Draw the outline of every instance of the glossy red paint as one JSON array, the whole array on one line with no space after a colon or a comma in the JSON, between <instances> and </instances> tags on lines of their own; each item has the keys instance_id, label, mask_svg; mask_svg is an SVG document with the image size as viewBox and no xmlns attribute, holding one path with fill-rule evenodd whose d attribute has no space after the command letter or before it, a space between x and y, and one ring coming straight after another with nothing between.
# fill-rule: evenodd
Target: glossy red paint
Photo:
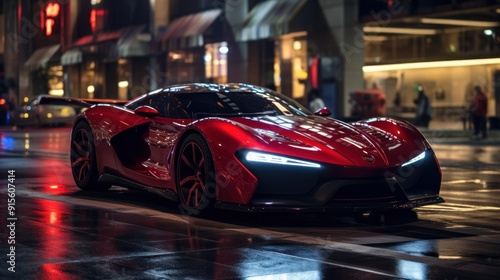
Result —
<instances>
[{"instance_id":1,"label":"glossy red paint","mask_svg":"<svg viewBox=\"0 0 500 280\"><path fill-rule=\"evenodd\" d=\"M416 128L406 122L385 118L380 118L352 123L346 123L330 118L313 115L307 112L301 115L270 115L250 117L209 117L197 119L181 118L170 118L159 115L162 108L143 106L133 107L151 97L172 92L181 92L188 95L192 92L216 92L243 91L258 94L268 93L262 88L240 84L220 85L191 84L172 87L140 97L123 106L110 104L96 105L88 109L77 118L75 123L86 122L90 125L95 143L98 175L109 174L121 177L141 186L149 188L177 191L175 176L181 145L191 134L201 135L207 145L214 167L212 176L216 183L215 201L223 203L252 206L252 201L263 194L263 184L277 179L259 177L262 164L246 162L244 155L249 150L305 161L319 165L318 169L299 169L317 179L312 180L311 192L330 184L334 189L342 186L334 186L337 179L352 180L357 183L373 180L399 180L403 187L416 193L424 193L435 200L422 202L422 204L437 203L443 201L439 197L440 169L431 191L420 192L414 182L417 178L419 167L411 174L400 171L404 164L423 152L434 155L429 144ZM285 172L287 167L279 166L277 172ZM439 163L432 159L431 170ZM279 179L272 184L279 184ZM203 146L197 142L196 147Z\"/></svg>"},{"instance_id":2,"label":"glossy red paint","mask_svg":"<svg viewBox=\"0 0 500 280\"><path fill-rule=\"evenodd\" d=\"M158 116L159 114L158 110L155 109L149 106L143 106L136 108L134 111L137 115L148 118L152 118Z\"/></svg>"}]
</instances>

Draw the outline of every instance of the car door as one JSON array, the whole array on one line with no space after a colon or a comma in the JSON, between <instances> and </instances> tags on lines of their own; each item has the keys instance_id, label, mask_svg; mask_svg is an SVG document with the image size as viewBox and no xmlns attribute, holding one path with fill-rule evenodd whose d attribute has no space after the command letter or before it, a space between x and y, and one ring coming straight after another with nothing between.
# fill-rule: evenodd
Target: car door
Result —
<instances>
[{"instance_id":1,"label":"car door","mask_svg":"<svg viewBox=\"0 0 500 280\"><path fill-rule=\"evenodd\" d=\"M180 132L191 120L187 119L183 119L168 113L168 109L171 104L171 99L169 95L165 94L157 94L144 99L133 107L137 108L143 106L149 106L158 110L159 115L151 118L151 122L147 125L146 132L141 135L145 143L147 143L149 157L142 162L143 170L138 170L138 173L150 177L150 181L158 187L173 187L173 184L165 184L165 181L169 182L173 179L172 169L170 165L174 149L175 144Z\"/></svg>"}]
</instances>

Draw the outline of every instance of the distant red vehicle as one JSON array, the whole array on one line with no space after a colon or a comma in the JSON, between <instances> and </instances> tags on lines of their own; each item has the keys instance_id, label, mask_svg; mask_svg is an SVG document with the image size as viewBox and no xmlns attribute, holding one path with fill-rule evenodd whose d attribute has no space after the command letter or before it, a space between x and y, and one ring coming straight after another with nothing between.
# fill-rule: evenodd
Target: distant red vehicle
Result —
<instances>
[{"instance_id":1,"label":"distant red vehicle","mask_svg":"<svg viewBox=\"0 0 500 280\"><path fill-rule=\"evenodd\" d=\"M367 118L384 116L386 113L386 97L384 93L377 89L364 89L353 92L350 96L351 110L351 115L355 117Z\"/></svg>"},{"instance_id":2,"label":"distant red vehicle","mask_svg":"<svg viewBox=\"0 0 500 280\"><path fill-rule=\"evenodd\" d=\"M97 104L84 111L75 120L71 136L71 168L76 185L83 190L103 191L115 185L146 190L178 202L182 210L195 216L213 207L250 212L261 211L368 212L406 209L444 201L440 196L441 174L439 164L429 143L416 128L407 122L384 118L348 123L326 117L329 113L326 108L315 115L293 100L270 89L244 84L207 84L193 83L162 88L143 95L123 105Z\"/></svg>"}]
</instances>

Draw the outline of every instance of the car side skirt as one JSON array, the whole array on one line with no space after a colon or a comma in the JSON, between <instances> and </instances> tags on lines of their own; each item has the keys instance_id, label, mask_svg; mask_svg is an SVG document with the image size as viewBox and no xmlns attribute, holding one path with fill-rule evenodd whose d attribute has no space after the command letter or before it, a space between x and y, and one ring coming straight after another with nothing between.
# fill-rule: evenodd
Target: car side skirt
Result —
<instances>
[{"instance_id":1,"label":"car side skirt","mask_svg":"<svg viewBox=\"0 0 500 280\"><path fill-rule=\"evenodd\" d=\"M127 188L151 192L152 193L166 198L173 201L177 201L178 197L176 192L170 189L162 188L158 188L152 187L129 180L112 174L104 173L99 177L98 182L103 183L107 183L120 186Z\"/></svg>"}]
</instances>

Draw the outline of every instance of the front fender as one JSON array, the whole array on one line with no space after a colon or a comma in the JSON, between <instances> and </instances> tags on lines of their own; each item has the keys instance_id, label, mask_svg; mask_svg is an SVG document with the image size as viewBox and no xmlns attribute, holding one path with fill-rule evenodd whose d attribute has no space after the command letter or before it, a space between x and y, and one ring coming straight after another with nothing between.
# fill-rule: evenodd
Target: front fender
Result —
<instances>
[{"instance_id":1,"label":"front fender","mask_svg":"<svg viewBox=\"0 0 500 280\"><path fill-rule=\"evenodd\" d=\"M391 161L391 165L400 165L404 163L418 155L422 152L428 150L432 150L430 144L418 129L410 123L405 121L387 118L377 118L359 122L359 123L353 125L363 126L364 125L373 128L373 131L364 131L367 135L379 143L385 150L385 152ZM385 132L385 135L380 135L379 131Z\"/></svg>"},{"instance_id":2,"label":"front fender","mask_svg":"<svg viewBox=\"0 0 500 280\"><path fill-rule=\"evenodd\" d=\"M422 149L430 149L431 147L429 143L423 135L414 125L407 121L394 119L390 118L375 118L364 121L366 123L374 127L376 127L388 132L397 137L407 142L408 143L412 142L416 146Z\"/></svg>"},{"instance_id":3,"label":"front fender","mask_svg":"<svg viewBox=\"0 0 500 280\"><path fill-rule=\"evenodd\" d=\"M196 132L202 135L207 142L213 157L215 168L215 176L217 187L217 200L226 202L242 204L248 204L253 195L257 185L257 178L236 158L235 153L239 150L250 147L257 148L262 145L259 140L253 137L251 129L231 120L215 118L209 118L194 122L185 128L179 140L179 143L190 133Z\"/></svg>"}]
</instances>

